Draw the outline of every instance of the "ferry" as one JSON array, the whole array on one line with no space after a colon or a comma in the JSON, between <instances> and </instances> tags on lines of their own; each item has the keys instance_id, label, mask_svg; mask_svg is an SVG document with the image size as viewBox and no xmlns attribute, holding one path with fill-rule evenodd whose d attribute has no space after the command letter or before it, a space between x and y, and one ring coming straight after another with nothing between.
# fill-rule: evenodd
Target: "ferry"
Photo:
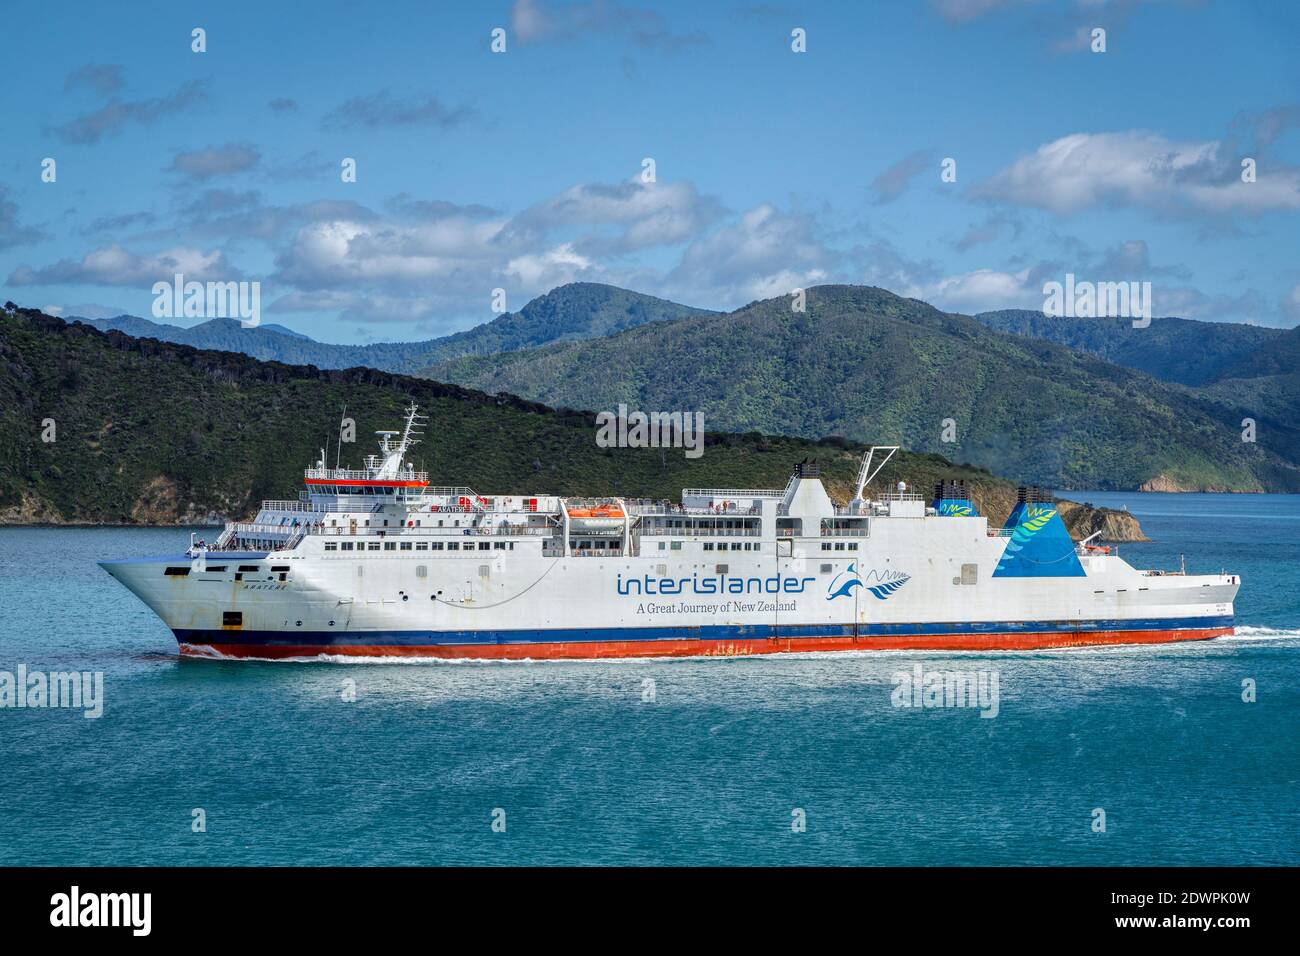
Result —
<instances>
[{"instance_id":1,"label":"ferry","mask_svg":"<svg viewBox=\"0 0 1300 956\"><path fill-rule=\"evenodd\" d=\"M899 649L932 651L1036 649L1196 640L1231 634L1238 576L1135 569L1109 548L1072 540L1050 494L1024 487L1005 525L994 528L977 510L964 483L943 481L928 499L901 483L872 494L869 489L898 446L876 446L864 453L853 500L838 506L827 493L816 461L800 461L783 488L687 488L676 502L615 497L577 498L544 493L482 494L466 486L435 486L407 460L427 420L411 405L401 431L378 431L378 449L359 470L326 466L326 450L307 471L297 500L266 500L252 521L230 521L212 544L193 535L185 553L100 562L105 570L148 605L174 633L182 656L245 659L332 659L351 656L519 659L753 655L792 652Z\"/></svg>"}]
</instances>

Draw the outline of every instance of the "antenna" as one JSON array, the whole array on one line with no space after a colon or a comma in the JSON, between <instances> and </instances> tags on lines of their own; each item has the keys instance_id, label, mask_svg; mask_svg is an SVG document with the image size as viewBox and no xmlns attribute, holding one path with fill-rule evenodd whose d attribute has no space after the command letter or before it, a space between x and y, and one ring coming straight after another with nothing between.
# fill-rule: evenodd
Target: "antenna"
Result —
<instances>
[{"instance_id":1,"label":"antenna","mask_svg":"<svg viewBox=\"0 0 1300 956\"><path fill-rule=\"evenodd\" d=\"M339 467L339 460L341 453L342 435L343 423L346 419L346 403L343 407L343 411L340 426L339 442L336 448L336 471Z\"/></svg>"},{"instance_id":2,"label":"antenna","mask_svg":"<svg viewBox=\"0 0 1300 956\"><path fill-rule=\"evenodd\" d=\"M415 444L420 442L419 436L423 434L423 427L427 422L427 416L418 414L418 406L413 403L406 408L407 418L402 434L401 442L399 448L404 453Z\"/></svg>"}]
</instances>

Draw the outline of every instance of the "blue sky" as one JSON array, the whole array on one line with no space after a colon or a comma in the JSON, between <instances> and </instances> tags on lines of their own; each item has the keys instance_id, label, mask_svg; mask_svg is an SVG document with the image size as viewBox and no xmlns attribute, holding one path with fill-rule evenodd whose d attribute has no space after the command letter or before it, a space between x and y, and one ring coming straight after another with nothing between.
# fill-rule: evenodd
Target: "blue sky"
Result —
<instances>
[{"instance_id":1,"label":"blue sky","mask_svg":"<svg viewBox=\"0 0 1300 956\"><path fill-rule=\"evenodd\" d=\"M0 281L4 298L67 315L151 314L152 284L182 271L187 279L261 281L263 317L329 342L399 340L443 334L490 319L493 289L504 288L509 309L568 280L606 281L700 306L724 309L820 282L870 283L956 311L1042 306L1046 280L1152 281L1156 314L1293 327L1300 319L1300 8L1290 3L974 0L903 3L664 3L522 0L511 3L10 4L5 17L8 82L0 90L6 133L0 160ZM956 159L957 182L940 182L941 161ZM191 51L192 28L206 29L207 52ZM1256 160L1256 182L1241 182L1241 158ZM356 159L357 182L340 180L343 158ZM1105 53L1090 50L1092 28L1106 29ZM492 29L505 29L506 52L490 51ZM805 29L807 52L791 51L793 29ZM42 182L43 159L55 159L57 180ZM655 183L641 181L644 158L655 160Z\"/></svg>"}]
</instances>

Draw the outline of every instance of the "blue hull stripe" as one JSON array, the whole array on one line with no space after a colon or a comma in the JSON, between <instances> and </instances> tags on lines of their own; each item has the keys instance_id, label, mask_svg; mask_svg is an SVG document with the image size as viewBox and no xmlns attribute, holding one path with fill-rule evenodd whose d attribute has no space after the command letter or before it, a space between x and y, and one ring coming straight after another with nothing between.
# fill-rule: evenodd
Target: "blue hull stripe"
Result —
<instances>
[{"instance_id":1,"label":"blue hull stripe","mask_svg":"<svg viewBox=\"0 0 1300 956\"><path fill-rule=\"evenodd\" d=\"M537 644L674 640L724 641L742 639L817 637L925 636L929 635L1071 633L1150 630L1197 630L1232 627L1233 616L1103 620L900 624L864 623L855 630L854 625L715 625L695 627L664 627L463 631L304 630L178 629L174 631L179 643L207 645L250 644L300 646L456 646L502 644Z\"/></svg>"}]
</instances>

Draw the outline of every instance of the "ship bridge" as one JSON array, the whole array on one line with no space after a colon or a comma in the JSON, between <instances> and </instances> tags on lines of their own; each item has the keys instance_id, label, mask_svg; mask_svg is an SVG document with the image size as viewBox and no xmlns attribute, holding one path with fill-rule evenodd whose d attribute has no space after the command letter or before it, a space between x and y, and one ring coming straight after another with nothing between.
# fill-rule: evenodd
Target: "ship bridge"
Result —
<instances>
[{"instance_id":1,"label":"ship bridge","mask_svg":"<svg viewBox=\"0 0 1300 956\"><path fill-rule=\"evenodd\" d=\"M407 418L401 431L377 430L379 453L367 456L362 469L326 468L326 453L323 448L316 467L305 469L304 482L312 501L319 496L356 496L373 497L382 501L422 497L429 484L428 472L416 470L405 458L410 449L419 442L427 417L419 414L416 405L406 408Z\"/></svg>"}]
</instances>

